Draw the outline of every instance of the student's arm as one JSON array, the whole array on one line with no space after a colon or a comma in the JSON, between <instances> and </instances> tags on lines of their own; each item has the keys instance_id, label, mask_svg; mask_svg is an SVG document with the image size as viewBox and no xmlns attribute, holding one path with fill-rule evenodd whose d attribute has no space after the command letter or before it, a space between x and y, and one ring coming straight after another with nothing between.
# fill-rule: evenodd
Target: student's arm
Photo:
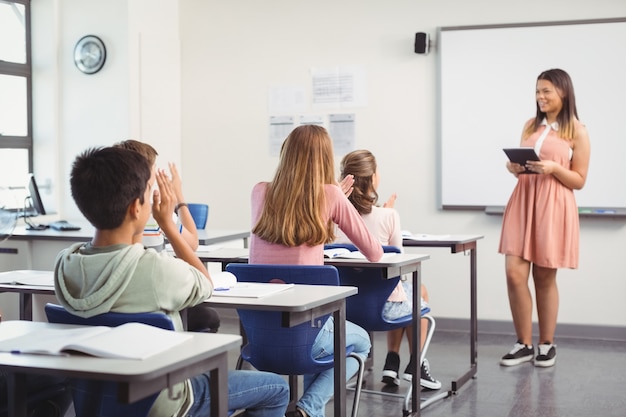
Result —
<instances>
[{"instance_id":1,"label":"student's arm","mask_svg":"<svg viewBox=\"0 0 626 417\"><path fill-rule=\"evenodd\" d=\"M197 256L194 251L181 235L176 223L173 222L172 215L176 202L176 197L171 182L166 173L162 170L158 170L156 174L157 183L159 188L154 194L152 211L153 215L159 226L174 250L176 257L185 261L199 270L210 280L210 276L203 262Z\"/></svg>"},{"instance_id":2,"label":"student's arm","mask_svg":"<svg viewBox=\"0 0 626 417\"><path fill-rule=\"evenodd\" d=\"M180 232L185 240L194 251L198 248L199 244L198 239L198 235L194 220L189 210L188 206L184 205L180 206L178 205L186 203L185 199L182 192L182 180L178 171L174 163L168 163L169 168L171 175L171 183L174 194L176 198L176 206L178 207L177 214L182 226L182 230Z\"/></svg>"},{"instance_id":3,"label":"student's arm","mask_svg":"<svg viewBox=\"0 0 626 417\"><path fill-rule=\"evenodd\" d=\"M339 186L333 185L326 185L326 194L331 212L331 218L345 234L349 239L369 261L374 262L379 261L382 257L383 253L382 246L378 240L369 232L363 220L358 212L351 203L345 196Z\"/></svg>"}]
</instances>

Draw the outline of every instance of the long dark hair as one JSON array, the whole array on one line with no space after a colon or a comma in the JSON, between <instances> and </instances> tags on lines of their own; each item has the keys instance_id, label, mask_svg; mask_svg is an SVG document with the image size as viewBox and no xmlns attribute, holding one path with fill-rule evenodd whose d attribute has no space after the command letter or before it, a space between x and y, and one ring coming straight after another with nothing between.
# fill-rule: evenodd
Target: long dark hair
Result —
<instances>
[{"instance_id":1,"label":"long dark hair","mask_svg":"<svg viewBox=\"0 0 626 417\"><path fill-rule=\"evenodd\" d=\"M573 139L575 132L575 122L578 118L574 89L572 81L568 73L560 69L550 69L543 72L537 77L537 81L544 80L551 82L554 86L561 97L563 106L557 117L557 121L559 125L559 136L569 140ZM534 123L529 126L527 133L528 135L537 130L546 116L540 109L538 102L536 105L536 114Z\"/></svg>"}]
</instances>

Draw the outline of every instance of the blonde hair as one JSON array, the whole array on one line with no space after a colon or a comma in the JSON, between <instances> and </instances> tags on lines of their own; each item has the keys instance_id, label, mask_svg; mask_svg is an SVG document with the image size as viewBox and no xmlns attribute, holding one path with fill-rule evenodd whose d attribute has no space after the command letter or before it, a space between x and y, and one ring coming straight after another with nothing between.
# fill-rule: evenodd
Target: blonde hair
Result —
<instances>
[{"instance_id":1,"label":"blonde hair","mask_svg":"<svg viewBox=\"0 0 626 417\"><path fill-rule=\"evenodd\" d=\"M281 148L279 164L273 180L268 186L261 215L252 232L263 240L291 247L307 244L313 246L332 242L334 238L334 226L331 220L326 218L326 209L325 184L334 184L334 159L331 139L325 128L314 125L302 125L293 130L286 139Z\"/></svg>"}]
</instances>

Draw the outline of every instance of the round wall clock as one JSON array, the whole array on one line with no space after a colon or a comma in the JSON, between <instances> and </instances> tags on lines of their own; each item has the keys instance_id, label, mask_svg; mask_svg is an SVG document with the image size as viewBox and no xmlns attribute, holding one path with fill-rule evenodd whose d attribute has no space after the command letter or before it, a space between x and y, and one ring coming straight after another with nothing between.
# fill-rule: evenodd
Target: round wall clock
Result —
<instances>
[{"instance_id":1,"label":"round wall clock","mask_svg":"<svg viewBox=\"0 0 626 417\"><path fill-rule=\"evenodd\" d=\"M92 35L88 35L81 38L76 44L74 51L74 61L77 68L84 73L89 74L93 74L99 71L104 65L106 58L106 49L104 44L99 37Z\"/></svg>"}]
</instances>

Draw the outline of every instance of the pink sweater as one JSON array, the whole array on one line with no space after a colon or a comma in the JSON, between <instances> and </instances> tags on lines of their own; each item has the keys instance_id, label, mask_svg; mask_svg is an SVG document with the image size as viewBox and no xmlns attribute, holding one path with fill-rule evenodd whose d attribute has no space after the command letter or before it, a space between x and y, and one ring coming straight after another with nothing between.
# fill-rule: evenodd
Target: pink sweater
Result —
<instances>
[{"instance_id":1,"label":"pink sweater","mask_svg":"<svg viewBox=\"0 0 626 417\"><path fill-rule=\"evenodd\" d=\"M338 186L329 184L325 186L327 209L327 215L345 234L370 261L374 262L381 259L383 252L380 242L370 234L362 218ZM252 233L250 243L249 264L287 264L310 265L320 265L324 264L323 251L323 245L310 246L305 244L295 247L289 247L279 244L268 243ZM252 192L252 226L256 224L261 214L268 184L267 182L262 182L255 185Z\"/></svg>"}]
</instances>

